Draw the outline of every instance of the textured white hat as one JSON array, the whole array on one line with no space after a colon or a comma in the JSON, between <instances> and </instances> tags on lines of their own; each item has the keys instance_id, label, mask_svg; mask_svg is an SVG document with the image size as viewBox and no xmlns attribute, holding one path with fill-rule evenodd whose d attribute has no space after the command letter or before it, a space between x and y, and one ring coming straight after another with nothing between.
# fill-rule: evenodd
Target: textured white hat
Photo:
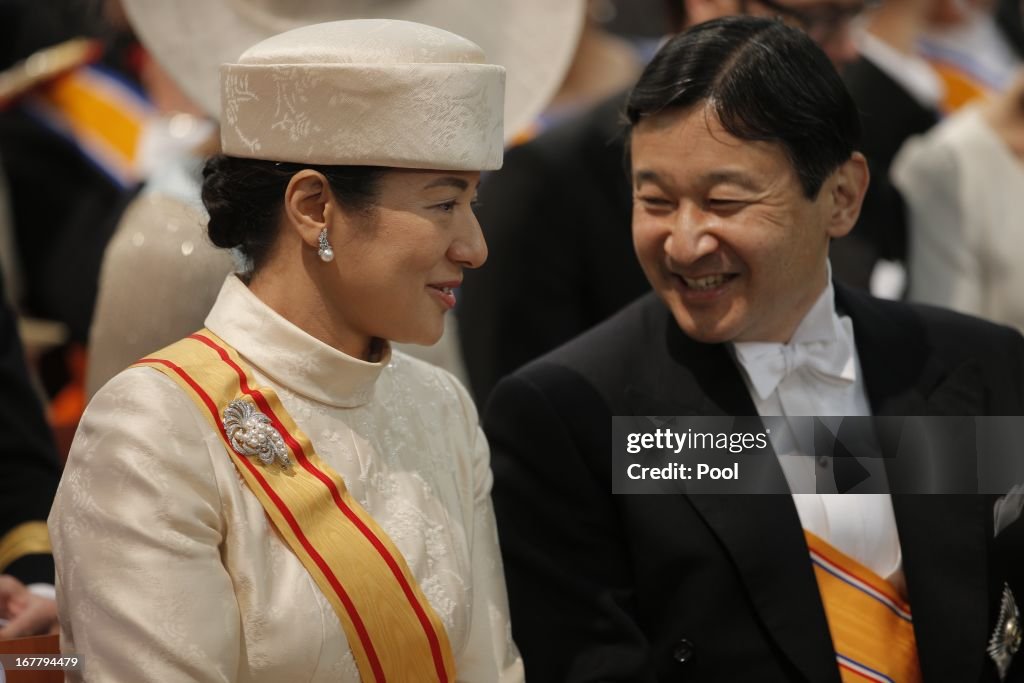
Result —
<instances>
[{"instance_id":1,"label":"textured white hat","mask_svg":"<svg viewBox=\"0 0 1024 683\"><path fill-rule=\"evenodd\" d=\"M149 50L196 102L212 115L219 116L220 96L218 68L222 63L236 62L244 50L267 38L305 25L341 20L379 18L403 20L439 27L471 40L482 48L489 62L506 67L505 131L507 140L534 120L555 94L571 63L583 27L585 0L122 0L133 26Z\"/></svg>"},{"instance_id":2,"label":"textured white hat","mask_svg":"<svg viewBox=\"0 0 1024 683\"><path fill-rule=\"evenodd\" d=\"M470 171L500 169L503 150L502 120L505 68L485 63L483 51L471 41L435 27L404 21L372 19L330 22L295 29L260 42L242 54L237 63L222 65L222 151L228 155L269 160L334 165L365 165Z\"/></svg>"}]
</instances>

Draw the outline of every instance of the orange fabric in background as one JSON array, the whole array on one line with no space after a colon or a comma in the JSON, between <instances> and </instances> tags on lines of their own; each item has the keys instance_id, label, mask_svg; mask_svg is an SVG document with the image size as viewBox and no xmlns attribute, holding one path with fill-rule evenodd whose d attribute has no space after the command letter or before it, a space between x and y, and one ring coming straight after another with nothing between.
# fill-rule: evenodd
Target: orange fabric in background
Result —
<instances>
[{"instance_id":1,"label":"orange fabric in background","mask_svg":"<svg viewBox=\"0 0 1024 683\"><path fill-rule=\"evenodd\" d=\"M55 396L49 406L49 420L54 433L62 464L66 460L73 437L86 406L85 386L86 364L87 355L84 346L74 344L69 347L66 361L71 379Z\"/></svg>"}]
</instances>

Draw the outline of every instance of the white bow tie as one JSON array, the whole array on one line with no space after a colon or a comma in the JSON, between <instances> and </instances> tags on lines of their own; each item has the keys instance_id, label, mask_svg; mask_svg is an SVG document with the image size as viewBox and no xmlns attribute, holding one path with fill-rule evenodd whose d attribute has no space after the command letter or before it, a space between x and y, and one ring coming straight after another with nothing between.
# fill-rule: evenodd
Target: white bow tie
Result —
<instances>
[{"instance_id":1,"label":"white bow tie","mask_svg":"<svg viewBox=\"0 0 1024 683\"><path fill-rule=\"evenodd\" d=\"M735 343L734 348L739 362L747 372L750 381L761 400L767 399L787 376L803 366L816 376L827 381L850 383L856 381L856 367L854 355L848 337L825 341L818 341L790 344L755 342Z\"/></svg>"}]
</instances>

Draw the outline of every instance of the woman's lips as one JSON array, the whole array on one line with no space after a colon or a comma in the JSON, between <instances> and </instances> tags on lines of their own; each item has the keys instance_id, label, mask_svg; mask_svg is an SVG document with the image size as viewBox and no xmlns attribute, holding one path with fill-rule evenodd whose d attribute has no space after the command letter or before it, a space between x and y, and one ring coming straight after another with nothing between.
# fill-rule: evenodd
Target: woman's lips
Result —
<instances>
[{"instance_id":1,"label":"woman's lips","mask_svg":"<svg viewBox=\"0 0 1024 683\"><path fill-rule=\"evenodd\" d=\"M454 286L445 284L430 284L427 288L434 296L438 298L447 309L451 309L455 307L456 299L454 292Z\"/></svg>"}]
</instances>

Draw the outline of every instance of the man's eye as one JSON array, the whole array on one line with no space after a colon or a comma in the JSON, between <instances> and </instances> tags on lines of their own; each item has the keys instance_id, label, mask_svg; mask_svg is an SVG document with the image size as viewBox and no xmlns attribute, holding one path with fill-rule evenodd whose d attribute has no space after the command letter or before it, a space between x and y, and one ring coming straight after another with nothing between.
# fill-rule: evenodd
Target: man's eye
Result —
<instances>
[{"instance_id":1,"label":"man's eye","mask_svg":"<svg viewBox=\"0 0 1024 683\"><path fill-rule=\"evenodd\" d=\"M436 207L446 212L450 212L454 210L454 208L458 203L454 200L437 205Z\"/></svg>"},{"instance_id":2,"label":"man's eye","mask_svg":"<svg viewBox=\"0 0 1024 683\"><path fill-rule=\"evenodd\" d=\"M655 208L664 209L672 206L673 202L667 199L661 197L639 196L638 199L651 208Z\"/></svg>"},{"instance_id":3,"label":"man's eye","mask_svg":"<svg viewBox=\"0 0 1024 683\"><path fill-rule=\"evenodd\" d=\"M707 203L708 207L714 209L740 209L745 203L743 200L730 198L714 197L716 198L708 198Z\"/></svg>"}]
</instances>

